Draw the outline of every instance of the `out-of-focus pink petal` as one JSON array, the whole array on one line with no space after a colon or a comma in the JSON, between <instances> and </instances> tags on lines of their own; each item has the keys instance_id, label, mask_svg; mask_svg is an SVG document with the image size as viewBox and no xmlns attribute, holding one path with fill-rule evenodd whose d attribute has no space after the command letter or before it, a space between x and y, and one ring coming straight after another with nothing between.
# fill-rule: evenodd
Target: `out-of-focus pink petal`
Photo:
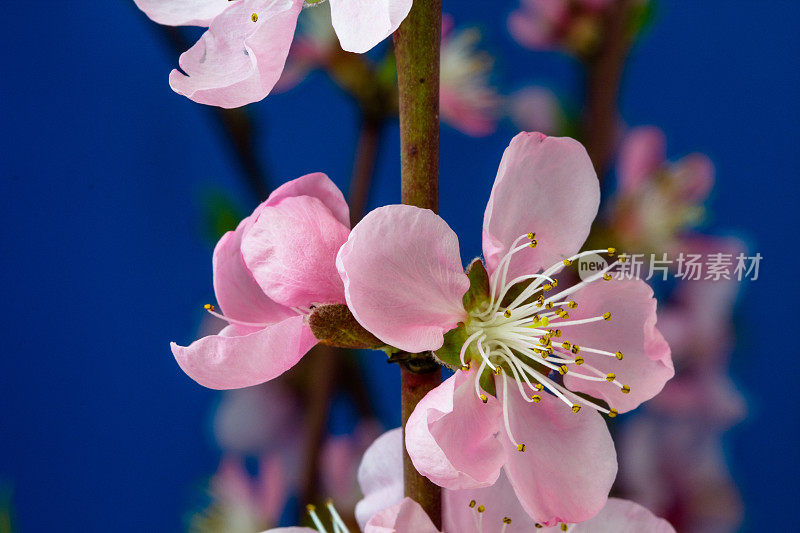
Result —
<instances>
[{"instance_id":1,"label":"out-of-focus pink petal","mask_svg":"<svg viewBox=\"0 0 800 533\"><path fill-rule=\"evenodd\" d=\"M333 216L330 210L317 198L308 196L284 198L277 205L265 207L242 239L242 253L245 263L264 292L276 301L289 307L308 307L313 304L330 303L344 303L344 286L336 268L335 259L340 246L347 240L348 228Z\"/></svg>"},{"instance_id":2,"label":"out-of-focus pink petal","mask_svg":"<svg viewBox=\"0 0 800 533\"><path fill-rule=\"evenodd\" d=\"M550 89L543 87L527 87L513 94L510 101L510 115L516 126L525 131L540 131L547 135L556 134L561 127L561 114L560 105L556 96Z\"/></svg>"},{"instance_id":3,"label":"out-of-focus pink petal","mask_svg":"<svg viewBox=\"0 0 800 533\"><path fill-rule=\"evenodd\" d=\"M280 528L275 528L267 530L261 533L318 533L318 530L304 527L282 527Z\"/></svg>"},{"instance_id":4,"label":"out-of-focus pink petal","mask_svg":"<svg viewBox=\"0 0 800 533\"><path fill-rule=\"evenodd\" d=\"M371 49L397 29L408 13L412 4L412 0L330 0L332 24L342 47L346 51L357 53L364 53Z\"/></svg>"},{"instance_id":5,"label":"out-of-focus pink petal","mask_svg":"<svg viewBox=\"0 0 800 533\"><path fill-rule=\"evenodd\" d=\"M503 256L517 238L529 232L536 232L538 248L520 251L512 258L509 270L510 278L535 272L577 252L587 237L598 208L600 196L597 177L584 147L572 138L547 137L539 133L520 133L513 139L503 155L485 213L483 225L483 250L489 272L493 273Z\"/></svg>"},{"instance_id":6,"label":"out-of-focus pink petal","mask_svg":"<svg viewBox=\"0 0 800 533\"><path fill-rule=\"evenodd\" d=\"M708 430L727 428L743 419L747 411L745 400L727 376L707 370L696 374L679 374L667 383L661 393L652 400L648 407L656 412L685 420L692 420Z\"/></svg>"},{"instance_id":7,"label":"out-of-focus pink petal","mask_svg":"<svg viewBox=\"0 0 800 533\"><path fill-rule=\"evenodd\" d=\"M172 352L183 371L201 385L213 389L231 389L251 386L273 379L295 365L306 352L316 344L316 340L301 316L295 316L245 335L238 335L234 326L228 326L218 335L213 335L201 338L186 348L171 342Z\"/></svg>"},{"instance_id":8,"label":"out-of-focus pink petal","mask_svg":"<svg viewBox=\"0 0 800 533\"><path fill-rule=\"evenodd\" d=\"M466 318L462 298L469 287L469 281L462 269L457 237L450 227L430 210L404 205L390 205L373 210L353 229L347 241L339 251L336 263L344 284L348 306L359 323L385 343L412 353L438 349L442 346L444 334Z\"/></svg>"},{"instance_id":9,"label":"out-of-focus pink petal","mask_svg":"<svg viewBox=\"0 0 800 533\"><path fill-rule=\"evenodd\" d=\"M300 196L309 196L317 198L329 209L336 219L349 228L350 227L349 208L342 192L325 173L316 172L305 175L290 181L280 186L271 193L264 205L273 206L278 205L283 199Z\"/></svg>"},{"instance_id":10,"label":"out-of-focus pink petal","mask_svg":"<svg viewBox=\"0 0 800 533\"><path fill-rule=\"evenodd\" d=\"M408 420L405 437L406 449L416 469L436 484L449 489L464 489L490 486L496 481L505 459L504 449L495 436L502 421L502 411L497 399L490 394L485 405L476 394L474 385L478 372L473 370L467 373L460 371L427 394L418 404Z\"/></svg>"},{"instance_id":11,"label":"out-of-focus pink petal","mask_svg":"<svg viewBox=\"0 0 800 533\"><path fill-rule=\"evenodd\" d=\"M609 498L607 504L597 515L590 519L572 526L569 530L572 533L675 533L675 529L665 520L656 516L648 509L632 501L615 498ZM541 529L542 532L555 533L561 532L558 527Z\"/></svg>"},{"instance_id":12,"label":"out-of-focus pink petal","mask_svg":"<svg viewBox=\"0 0 800 533\"><path fill-rule=\"evenodd\" d=\"M485 509L483 516L484 531L495 533L501 531L505 533L529 533L540 530L535 528L535 522L521 506L512 486L504 473L501 473L496 483L490 487L466 490L443 490L443 510L444 532L469 532L475 529L475 512L469 505L471 501L475 499L476 505L483 505ZM502 520L507 517L511 519L511 523L506 525L504 530Z\"/></svg>"},{"instance_id":13,"label":"out-of-focus pink petal","mask_svg":"<svg viewBox=\"0 0 800 533\"><path fill-rule=\"evenodd\" d=\"M613 442L603 419L594 409L585 408L574 414L571 408L550 394L541 394L541 404L527 403L516 390L509 389L508 396L505 400L513 436L517 442L526 446L526 451L520 453L502 429L500 433L508 458L505 471L524 509L536 521L544 525L554 525L560 522L579 522L594 516L605 504L617 471L616 453ZM498 392L502 393L502 387L498 386ZM495 379L498 385L500 377Z\"/></svg>"},{"instance_id":14,"label":"out-of-focus pink petal","mask_svg":"<svg viewBox=\"0 0 800 533\"><path fill-rule=\"evenodd\" d=\"M653 126L641 126L631 130L623 141L620 150L617 174L619 188L624 191L631 191L648 179L652 178L656 172L664 166L666 159L666 139L662 130Z\"/></svg>"},{"instance_id":15,"label":"out-of-focus pink petal","mask_svg":"<svg viewBox=\"0 0 800 533\"><path fill-rule=\"evenodd\" d=\"M401 502L374 515L367 523L364 529L364 533L440 533L419 504L409 498L404 498Z\"/></svg>"},{"instance_id":16,"label":"out-of-focus pink petal","mask_svg":"<svg viewBox=\"0 0 800 533\"><path fill-rule=\"evenodd\" d=\"M304 0L252 0L236 2L212 21L210 26L197 43L180 57L179 63L182 71L173 70L169 76L170 85L174 91L199 103L227 108L239 107L262 99L268 94L279 79L289 52L298 16Z\"/></svg>"},{"instance_id":17,"label":"out-of-focus pink petal","mask_svg":"<svg viewBox=\"0 0 800 533\"><path fill-rule=\"evenodd\" d=\"M137 6L151 19L160 24L175 26L208 26L212 20L231 5L230 0L204 0L199 2L195 0L134 0Z\"/></svg>"},{"instance_id":18,"label":"out-of-focus pink petal","mask_svg":"<svg viewBox=\"0 0 800 533\"><path fill-rule=\"evenodd\" d=\"M267 324L278 322L296 314L289 309L266 296L246 267L241 252L242 233L251 222L249 217L240 223L236 230L227 232L220 240L215 248L213 256L213 273L215 294L219 305L225 315L229 318L246 322Z\"/></svg>"},{"instance_id":19,"label":"out-of-focus pink petal","mask_svg":"<svg viewBox=\"0 0 800 533\"><path fill-rule=\"evenodd\" d=\"M358 482L364 495L363 499L356 504L355 513L359 525L363 529L371 517L382 510L395 505L402 500L404 492L403 481L403 441L402 428L397 428L386 432L375 440L365 452L358 470Z\"/></svg>"},{"instance_id":20,"label":"out-of-focus pink petal","mask_svg":"<svg viewBox=\"0 0 800 533\"><path fill-rule=\"evenodd\" d=\"M567 387L604 400L621 413L631 410L660 392L664 385L674 374L670 348L656 326L656 301L653 297L653 291L644 281L633 280L595 281L574 292L573 299L579 306L570 312L570 319L597 317L607 312L613 314L610 321L603 320L579 325L563 327L563 338L581 347L604 350L613 353L621 350L624 358L620 360L613 356L601 355L583 349L580 353L586 362L605 373L614 373L619 382L630 387L630 393L624 395L618 386L602 381L590 381L575 377L572 371L565 376L564 382ZM575 366L575 372L588 373Z\"/></svg>"},{"instance_id":21,"label":"out-of-focus pink petal","mask_svg":"<svg viewBox=\"0 0 800 533\"><path fill-rule=\"evenodd\" d=\"M698 153L694 153L686 156L676 163L673 169L675 173L674 178L678 182L681 198L688 202L701 202L705 200L713 186L714 182L715 168L708 156Z\"/></svg>"}]
</instances>

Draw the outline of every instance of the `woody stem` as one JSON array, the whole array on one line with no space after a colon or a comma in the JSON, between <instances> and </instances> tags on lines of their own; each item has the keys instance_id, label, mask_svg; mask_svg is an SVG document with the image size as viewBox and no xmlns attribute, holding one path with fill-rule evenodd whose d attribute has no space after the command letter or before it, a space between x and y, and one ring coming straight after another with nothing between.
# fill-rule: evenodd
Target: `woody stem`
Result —
<instances>
[{"instance_id":1,"label":"woody stem","mask_svg":"<svg viewBox=\"0 0 800 533\"><path fill-rule=\"evenodd\" d=\"M439 76L441 28L441 0L415 0L408 16L394 34L395 53L397 62L401 151L401 194L403 203L438 211L439 115ZM418 366L401 364L401 398L403 427L418 401L441 382L441 369L423 365L424 371L420 372ZM441 528L441 490L415 470L406 451L404 451L404 476L405 494L419 503L437 526Z\"/></svg>"}]
</instances>

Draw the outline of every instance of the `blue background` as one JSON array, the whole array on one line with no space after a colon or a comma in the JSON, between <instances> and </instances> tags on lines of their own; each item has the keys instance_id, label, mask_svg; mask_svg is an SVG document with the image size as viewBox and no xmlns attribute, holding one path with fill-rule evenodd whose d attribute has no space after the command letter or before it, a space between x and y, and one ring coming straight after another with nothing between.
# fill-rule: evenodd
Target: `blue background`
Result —
<instances>
[{"instance_id":1,"label":"blue background","mask_svg":"<svg viewBox=\"0 0 800 533\"><path fill-rule=\"evenodd\" d=\"M211 184L231 189L245 209L253 205L238 167L207 110L171 92L165 78L177 59L151 24L128 1L3 3L0 171L3 333L0 360L0 478L13 487L20 531L176 531L203 478L216 467L217 453L204 428L215 395L181 374L169 351L167 342L192 340L203 304L212 298L210 244L202 235L201 196ZM736 231L764 256L760 280L748 285L740 308L746 330L737 354L736 378L748 395L751 417L729 434L728 443L735 476L744 493L750 525L782 516L800 500L795 399L800 362L793 341L796 325L787 307L798 295L791 264L796 257L800 106L799 3L792 1L717 0L701 2L661 2L657 23L634 50L623 91L623 115L630 124L657 124L667 132L671 157L697 150L708 153L718 165L718 181L711 204L713 231ZM322 169L343 187L349 175L356 127L352 106L323 76L313 76L298 88L253 106L264 126L258 143L277 182ZM481 215L503 149L514 132L507 123L492 137L474 140L443 126L441 153L441 214L460 235L464 257L478 255ZM500 55L498 83L509 90L531 82L546 82L578 99L580 72L568 58L522 50L505 33L505 16L517 2L444 1L458 24L481 22L490 48ZM386 135L372 205L396 202L399 196L396 125ZM395 370L375 358L373 388L397 381ZM384 396L378 405L387 423L396 423L397 396Z\"/></svg>"}]
</instances>

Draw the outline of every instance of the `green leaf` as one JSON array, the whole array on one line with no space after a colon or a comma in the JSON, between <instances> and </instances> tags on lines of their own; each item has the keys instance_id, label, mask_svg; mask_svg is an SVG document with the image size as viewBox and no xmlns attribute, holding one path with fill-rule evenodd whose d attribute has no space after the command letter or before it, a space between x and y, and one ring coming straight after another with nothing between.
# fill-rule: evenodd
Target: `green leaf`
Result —
<instances>
[{"instance_id":1,"label":"green leaf","mask_svg":"<svg viewBox=\"0 0 800 533\"><path fill-rule=\"evenodd\" d=\"M315 337L323 344L342 348L361 349L387 349L386 345L357 322L348 307L343 304L320 305L313 309L309 318L309 325Z\"/></svg>"}]
</instances>

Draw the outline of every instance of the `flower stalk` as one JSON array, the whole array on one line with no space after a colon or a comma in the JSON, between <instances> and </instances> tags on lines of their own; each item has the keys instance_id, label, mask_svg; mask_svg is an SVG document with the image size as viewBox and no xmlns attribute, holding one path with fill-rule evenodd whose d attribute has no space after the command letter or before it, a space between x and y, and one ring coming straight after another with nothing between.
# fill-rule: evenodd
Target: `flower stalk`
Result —
<instances>
[{"instance_id":1,"label":"flower stalk","mask_svg":"<svg viewBox=\"0 0 800 533\"><path fill-rule=\"evenodd\" d=\"M439 77L441 30L441 0L415 0L409 15L394 34L394 42L398 76L399 108L401 148L401 196L402 203L438 211L439 117ZM416 471L407 453L404 450L404 479L405 495L417 501L432 519L437 527L441 527L441 489ZM441 368L417 373L406 364L401 364L401 389L402 419L404 427L415 406L427 393L441 383Z\"/></svg>"}]
</instances>

